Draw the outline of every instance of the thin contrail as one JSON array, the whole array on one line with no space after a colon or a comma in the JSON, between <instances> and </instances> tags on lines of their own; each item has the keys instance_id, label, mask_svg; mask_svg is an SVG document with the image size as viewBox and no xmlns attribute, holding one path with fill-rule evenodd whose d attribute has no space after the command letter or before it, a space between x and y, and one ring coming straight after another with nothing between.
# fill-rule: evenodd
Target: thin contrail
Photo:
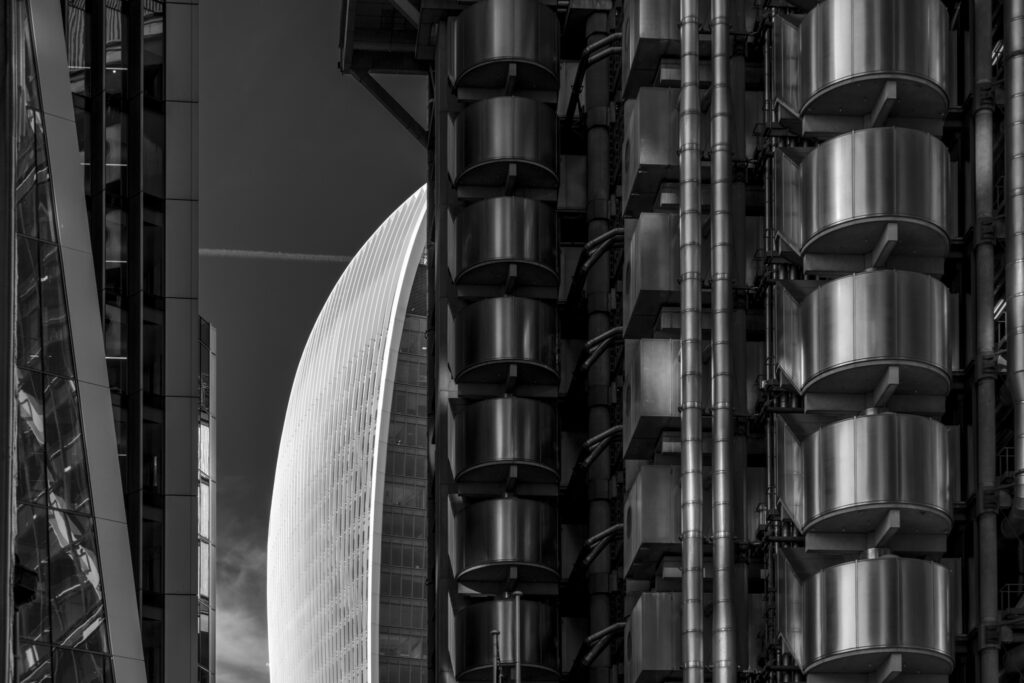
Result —
<instances>
[{"instance_id":1,"label":"thin contrail","mask_svg":"<svg viewBox=\"0 0 1024 683\"><path fill-rule=\"evenodd\" d=\"M199 248L199 255L205 257L213 257L255 259L282 260L318 262L349 263L353 257L345 255L334 255L291 253L287 252L208 248Z\"/></svg>"}]
</instances>

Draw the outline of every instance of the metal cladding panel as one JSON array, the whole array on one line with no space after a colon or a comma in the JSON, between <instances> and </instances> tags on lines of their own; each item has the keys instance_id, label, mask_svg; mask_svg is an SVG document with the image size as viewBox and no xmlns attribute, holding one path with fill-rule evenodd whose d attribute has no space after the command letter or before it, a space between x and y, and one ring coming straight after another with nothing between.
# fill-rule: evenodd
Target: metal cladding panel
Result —
<instances>
[{"instance_id":1,"label":"metal cladding panel","mask_svg":"<svg viewBox=\"0 0 1024 683\"><path fill-rule=\"evenodd\" d=\"M523 197L498 197L473 203L462 212L455 221L456 247L455 282L461 284L503 285L510 279L510 266L516 265L515 279L522 284L540 286L558 286L557 235L554 211L544 203Z\"/></svg>"},{"instance_id":2,"label":"metal cladding panel","mask_svg":"<svg viewBox=\"0 0 1024 683\"><path fill-rule=\"evenodd\" d=\"M641 2L624 3L622 29L622 57L623 69L622 88L624 100L633 97L641 86L653 85L662 57L679 55L679 0L645 0Z\"/></svg>"},{"instance_id":3,"label":"metal cladding panel","mask_svg":"<svg viewBox=\"0 0 1024 683\"><path fill-rule=\"evenodd\" d=\"M647 457L664 430L679 431L679 353L680 343L678 339L645 339L641 340L625 340L625 367L623 421L623 451L626 458Z\"/></svg>"},{"instance_id":4,"label":"metal cladding panel","mask_svg":"<svg viewBox=\"0 0 1024 683\"><path fill-rule=\"evenodd\" d=\"M373 569L379 565L384 469L389 422L388 412L405 309L425 242L427 190L421 187L376 230L344 271L316 321L296 372L281 437L270 517L267 553L267 608L271 680L316 683L350 683L376 679L375 624L377 578Z\"/></svg>"},{"instance_id":5,"label":"metal cladding panel","mask_svg":"<svg viewBox=\"0 0 1024 683\"><path fill-rule=\"evenodd\" d=\"M800 305L800 330L783 330L784 339L797 333L802 351L804 385L801 392L867 393L875 390L886 367L897 367L900 371L898 393L944 395L948 391L951 361L948 338L949 293L939 281L926 275L904 271L879 270L851 275L831 281L810 293Z\"/></svg>"},{"instance_id":6,"label":"metal cladding panel","mask_svg":"<svg viewBox=\"0 0 1024 683\"><path fill-rule=\"evenodd\" d=\"M680 476L678 466L643 465L627 495L625 510L623 564L627 579L649 578L654 575L662 558L667 554L679 555L680 549L679 537L680 521Z\"/></svg>"},{"instance_id":7,"label":"metal cladding panel","mask_svg":"<svg viewBox=\"0 0 1024 683\"><path fill-rule=\"evenodd\" d=\"M667 181L678 181L679 174L678 159L678 100L679 90L675 88L640 88L635 99L625 101L624 136L622 159L622 171L624 202L624 214L632 216L654 205L655 198L662 184Z\"/></svg>"},{"instance_id":8,"label":"metal cladding panel","mask_svg":"<svg viewBox=\"0 0 1024 683\"><path fill-rule=\"evenodd\" d=\"M504 88L509 75L509 66L515 64L515 80L517 87L534 90L557 90L559 79L559 50L561 27L556 13L536 0L488 0L472 4L458 16L451 46L455 87Z\"/></svg>"},{"instance_id":9,"label":"metal cladding panel","mask_svg":"<svg viewBox=\"0 0 1024 683\"><path fill-rule=\"evenodd\" d=\"M784 448L783 494L788 509L796 515L805 532L872 533L891 511L900 511L901 531L909 533L948 533L952 523L952 507L949 441L946 427L937 421L920 416L897 413L881 413L837 421L811 434L795 449Z\"/></svg>"},{"instance_id":10,"label":"metal cladding panel","mask_svg":"<svg viewBox=\"0 0 1024 683\"><path fill-rule=\"evenodd\" d=\"M457 315L455 321L455 377L460 382L503 383L508 376L510 367L515 364L519 380L528 383L546 383L557 382L556 310L552 305L533 299L518 297L500 297L481 300L468 306Z\"/></svg>"},{"instance_id":11,"label":"metal cladding panel","mask_svg":"<svg viewBox=\"0 0 1024 683\"><path fill-rule=\"evenodd\" d=\"M788 195L780 204L791 203L796 211L779 216L784 223L781 228L801 254L857 254L865 257L849 262L850 270L860 270L877 265L911 266L930 256L940 265L948 250L949 236L948 200L950 165L948 152L940 140L926 133L904 128L870 128L835 137L810 152L799 166L799 183L779 188ZM886 248L886 240L894 243Z\"/></svg>"},{"instance_id":12,"label":"metal cladding panel","mask_svg":"<svg viewBox=\"0 0 1024 683\"><path fill-rule=\"evenodd\" d=\"M456 186L506 187L511 174L511 164L515 164L516 183L533 188L556 188L559 181L557 131L557 114L551 106L524 97L502 96L481 100L467 107L455 120L455 129L450 141L452 145L450 174Z\"/></svg>"},{"instance_id":13,"label":"metal cladding panel","mask_svg":"<svg viewBox=\"0 0 1024 683\"><path fill-rule=\"evenodd\" d=\"M682 601L680 593L648 592L641 595L628 618L624 633L625 649L625 683L661 683L666 680L678 680L682 661L680 649Z\"/></svg>"},{"instance_id":14,"label":"metal cladding panel","mask_svg":"<svg viewBox=\"0 0 1024 683\"><path fill-rule=\"evenodd\" d=\"M901 118L939 119L944 117L948 106L949 71L947 54L949 41L948 14L940 0L828 0L810 11L801 24L801 83L802 115L813 114L856 116L870 116L890 83L895 83L898 94L890 115Z\"/></svg>"},{"instance_id":15,"label":"metal cladding panel","mask_svg":"<svg viewBox=\"0 0 1024 683\"><path fill-rule=\"evenodd\" d=\"M642 213L636 221L626 221L626 250L624 262L623 289L624 308L623 319L626 337L645 337L650 335L662 308L667 303L678 302L679 290L678 218L675 214L657 213Z\"/></svg>"},{"instance_id":16,"label":"metal cladding panel","mask_svg":"<svg viewBox=\"0 0 1024 683\"><path fill-rule=\"evenodd\" d=\"M503 579L509 567L517 567L519 577L526 580L547 579L558 574L557 511L552 503L515 497L486 500L468 505L456 514L457 536L457 557L454 563L461 581L487 581Z\"/></svg>"},{"instance_id":17,"label":"metal cladding panel","mask_svg":"<svg viewBox=\"0 0 1024 683\"><path fill-rule=\"evenodd\" d=\"M494 657L494 642L493 631L498 631L498 644L503 662L514 658L515 646L515 600L500 599L473 603L455 615L457 654L456 676L460 680L491 680ZM521 631L521 664L525 680L557 680L559 670L557 644L558 640L558 624L555 609L544 603L523 599L520 603Z\"/></svg>"},{"instance_id":18,"label":"metal cladding panel","mask_svg":"<svg viewBox=\"0 0 1024 683\"><path fill-rule=\"evenodd\" d=\"M517 478L526 481L557 481L558 465L556 411L551 403L526 398L505 397L483 400L466 406L455 418L454 460L457 480L506 481L509 466L518 466Z\"/></svg>"},{"instance_id":19,"label":"metal cladding panel","mask_svg":"<svg viewBox=\"0 0 1024 683\"><path fill-rule=\"evenodd\" d=\"M803 583L804 613L805 662L801 662L805 673L866 673L874 670L891 654L901 654L906 673L945 674L952 670L953 642L950 626L950 571L943 566L930 561L890 556L875 559L859 560L829 567L813 575Z\"/></svg>"}]
</instances>

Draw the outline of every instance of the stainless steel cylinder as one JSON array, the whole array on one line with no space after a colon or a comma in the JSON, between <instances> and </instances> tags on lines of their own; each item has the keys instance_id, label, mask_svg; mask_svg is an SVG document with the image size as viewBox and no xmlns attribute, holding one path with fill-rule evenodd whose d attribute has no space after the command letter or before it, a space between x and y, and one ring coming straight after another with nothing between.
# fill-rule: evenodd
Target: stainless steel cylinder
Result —
<instances>
[{"instance_id":1,"label":"stainless steel cylinder","mask_svg":"<svg viewBox=\"0 0 1024 683\"><path fill-rule=\"evenodd\" d=\"M559 180L558 169L557 117L554 109L550 106L528 98L512 96L502 96L481 100L467 107L455 120L449 171L454 184L490 187L507 187L510 183L535 188L557 188Z\"/></svg>"},{"instance_id":2,"label":"stainless steel cylinder","mask_svg":"<svg viewBox=\"0 0 1024 683\"><path fill-rule=\"evenodd\" d=\"M947 12L939 0L826 0L810 11L800 26L801 52L800 56L802 115L871 116L879 102L889 98L890 116L914 119L941 119L948 109L949 70L947 59L949 36Z\"/></svg>"},{"instance_id":3,"label":"stainless steel cylinder","mask_svg":"<svg viewBox=\"0 0 1024 683\"><path fill-rule=\"evenodd\" d=\"M559 51L561 28L556 12L536 0L485 0L469 6L457 17L452 45L453 79L456 87L483 88L504 88L509 76L509 66L515 66L514 79L518 88L533 90L557 90L559 81Z\"/></svg>"},{"instance_id":4,"label":"stainless steel cylinder","mask_svg":"<svg viewBox=\"0 0 1024 683\"><path fill-rule=\"evenodd\" d=\"M473 603L455 615L455 632L457 647L456 676L461 681L486 681L491 675L496 640L504 662L511 661L516 650L515 601L511 599L498 599ZM520 599L521 636L519 640L520 666L524 680L553 680L558 678L558 643L557 613L551 606L534 600ZM497 637L491 634L498 631Z\"/></svg>"},{"instance_id":5,"label":"stainless steel cylinder","mask_svg":"<svg viewBox=\"0 0 1024 683\"><path fill-rule=\"evenodd\" d=\"M486 500L468 505L456 515L457 537L457 577L461 582L506 580L509 568L516 567L520 580L547 580L558 576L557 512L555 506L549 502L517 498L499 498Z\"/></svg>"},{"instance_id":6,"label":"stainless steel cylinder","mask_svg":"<svg viewBox=\"0 0 1024 683\"><path fill-rule=\"evenodd\" d=\"M554 211L544 203L526 198L506 196L475 202L460 213L455 222L456 248L455 281L460 284L485 285L503 285L512 276L519 284L554 287L558 285L557 236ZM510 275L510 267L514 264L516 271Z\"/></svg>"},{"instance_id":7,"label":"stainless steel cylinder","mask_svg":"<svg viewBox=\"0 0 1024 683\"><path fill-rule=\"evenodd\" d=\"M805 673L865 673L874 670L886 655L897 654L902 655L904 671L917 673L946 674L952 670L953 642L950 626L950 572L939 563L887 555L875 559L859 560L829 567L807 579L802 586L804 605Z\"/></svg>"},{"instance_id":8,"label":"stainless steel cylinder","mask_svg":"<svg viewBox=\"0 0 1024 683\"><path fill-rule=\"evenodd\" d=\"M526 383L557 383L556 316L554 306L537 300L518 297L501 297L481 300L468 306L459 313L455 320L455 334L456 346L454 360L455 377L457 382L504 383L507 379L512 365L516 366L518 381Z\"/></svg>"},{"instance_id":9,"label":"stainless steel cylinder","mask_svg":"<svg viewBox=\"0 0 1024 683\"><path fill-rule=\"evenodd\" d=\"M517 478L526 481L558 481L558 439L555 408L551 403L518 397L503 397L475 402L467 406L455 416L454 460L457 479L468 481L506 481L511 466L517 466Z\"/></svg>"}]
</instances>

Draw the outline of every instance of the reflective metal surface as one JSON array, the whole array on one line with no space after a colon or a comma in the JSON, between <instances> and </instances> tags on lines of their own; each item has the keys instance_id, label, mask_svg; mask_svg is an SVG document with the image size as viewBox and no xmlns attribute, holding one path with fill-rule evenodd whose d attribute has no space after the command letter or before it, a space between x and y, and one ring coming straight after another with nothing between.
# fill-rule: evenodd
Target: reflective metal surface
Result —
<instances>
[{"instance_id":1,"label":"reflective metal surface","mask_svg":"<svg viewBox=\"0 0 1024 683\"><path fill-rule=\"evenodd\" d=\"M943 395L948 391L950 364L948 319L949 293L939 281L926 275L904 271L877 270L851 275L828 282L810 293L798 305L792 319L783 322L780 343L780 365L801 392L831 392L845 394L861 394L876 391L889 367L899 368L897 393Z\"/></svg>"},{"instance_id":2,"label":"reflective metal surface","mask_svg":"<svg viewBox=\"0 0 1024 683\"><path fill-rule=\"evenodd\" d=\"M675 339L644 339L640 340L626 340L625 347L623 402L623 451L626 458L638 457L653 445L665 430L679 432L679 341Z\"/></svg>"},{"instance_id":3,"label":"reflective metal surface","mask_svg":"<svg viewBox=\"0 0 1024 683\"><path fill-rule=\"evenodd\" d=\"M835 137L811 151L799 166L799 179L794 186L781 187L776 207L779 226L788 241L805 257L805 268L812 272L851 272L880 265L917 270L928 267L941 273L943 259L948 250L948 226L949 154L939 139L926 133L904 128L870 128ZM839 255L856 255L860 258L843 258Z\"/></svg>"},{"instance_id":4,"label":"reflective metal surface","mask_svg":"<svg viewBox=\"0 0 1024 683\"><path fill-rule=\"evenodd\" d=\"M952 669L953 643L949 623L949 571L940 564L924 560L885 556L875 559L859 560L830 567L810 577L803 583L806 673L836 672L857 673L872 671L890 654L902 654L904 669L910 672L944 674Z\"/></svg>"},{"instance_id":5,"label":"reflective metal surface","mask_svg":"<svg viewBox=\"0 0 1024 683\"><path fill-rule=\"evenodd\" d=\"M556 13L536 0L486 0L475 3L462 12L456 20L452 47L454 82L457 87L504 88L509 75L509 66L515 64L514 78L518 88L551 90L558 88L559 74L559 49L561 29Z\"/></svg>"},{"instance_id":6,"label":"reflective metal surface","mask_svg":"<svg viewBox=\"0 0 1024 683\"><path fill-rule=\"evenodd\" d=\"M628 493L624 513L624 532L623 565L626 577L630 579L648 579L653 576L664 555L679 555L679 470L678 466L656 465L643 465Z\"/></svg>"},{"instance_id":7,"label":"reflective metal surface","mask_svg":"<svg viewBox=\"0 0 1024 683\"><path fill-rule=\"evenodd\" d=\"M530 499L512 498L486 500L469 505L456 515L457 558L455 563L459 581L481 581L504 580L510 567L516 566L520 580L545 580L558 573L557 510L553 504Z\"/></svg>"},{"instance_id":8,"label":"reflective metal surface","mask_svg":"<svg viewBox=\"0 0 1024 683\"><path fill-rule=\"evenodd\" d=\"M873 533L892 511L900 512L900 530L909 533L948 533L952 525L951 466L947 428L938 421L919 416L899 413L879 413L838 421L818 430L805 439L793 453L785 454L782 497L804 531L859 533Z\"/></svg>"},{"instance_id":9,"label":"reflective metal surface","mask_svg":"<svg viewBox=\"0 0 1024 683\"><path fill-rule=\"evenodd\" d=\"M519 479L529 481L557 481L558 455L557 446L556 411L552 403L524 398L504 397L484 400L469 405L455 416L455 431L454 458L457 479L503 481L507 476L509 467L514 464L518 469L516 475Z\"/></svg>"},{"instance_id":10,"label":"reflective metal surface","mask_svg":"<svg viewBox=\"0 0 1024 683\"><path fill-rule=\"evenodd\" d=\"M515 364L519 380L529 383L547 383L557 381L556 328L555 307L537 300L518 297L502 297L481 300L466 307L455 319L456 334L455 369L456 380L460 382L506 382L511 364Z\"/></svg>"},{"instance_id":11,"label":"reflective metal surface","mask_svg":"<svg viewBox=\"0 0 1024 683\"><path fill-rule=\"evenodd\" d=\"M554 188L558 187L557 118L554 108L525 97L501 96L482 100L468 106L455 121L449 171L455 185L503 187L512 182L535 188Z\"/></svg>"},{"instance_id":12,"label":"reflective metal surface","mask_svg":"<svg viewBox=\"0 0 1024 683\"><path fill-rule=\"evenodd\" d=\"M624 214L631 216L652 208L659 189L664 181L677 181L679 177L678 145L679 133L678 102L679 90L671 88L640 88L635 99L627 100L624 107L624 136L622 156L622 169L624 204Z\"/></svg>"},{"instance_id":13,"label":"reflective metal surface","mask_svg":"<svg viewBox=\"0 0 1024 683\"><path fill-rule=\"evenodd\" d=\"M515 636L514 601L510 599L499 599L474 603L455 615L455 636L458 643L456 673L459 680L491 680L494 644L492 631L499 630L498 643L503 661L510 661L515 651ZM523 680L549 679L558 675L558 624L556 610L545 603L524 599L520 603L521 637L519 643Z\"/></svg>"},{"instance_id":14,"label":"reflective metal surface","mask_svg":"<svg viewBox=\"0 0 1024 683\"><path fill-rule=\"evenodd\" d=\"M554 211L544 203L523 197L500 197L472 203L455 220L456 263L455 282L462 284L502 285L511 277L524 285L553 286L558 285L557 240ZM509 266L514 264L516 268L514 275L510 275Z\"/></svg>"},{"instance_id":15,"label":"reflective metal surface","mask_svg":"<svg viewBox=\"0 0 1024 683\"><path fill-rule=\"evenodd\" d=\"M626 337L650 337L652 329L663 306L672 301L678 302L678 220L675 215L663 213L642 213L637 220L626 220L625 250L623 282L623 321Z\"/></svg>"},{"instance_id":16,"label":"reflective metal surface","mask_svg":"<svg viewBox=\"0 0 1024 683\"><path fill-rule=\"evenodd\" d=\"M643 1L623 3L622 42L622 85L623 97L627 99L635 95L639 87L652 85L655 81L658 68L663 58L671 55L678 56L679 0L643 0Z\"/></svg>"},{"instance_id":17,"label":"reflective metal surface","mask_svg":"<svg viewBox=\"0 0 1024 683\"><path fill-rule=\"evenodd\" d=\"M801 41L800 69L801 75L802 114L825 114L851 116L870 116L881 98L893 97L885 92L887 84L895 84L895 101L891 102L891 117L926 119L943 118L948 107L949 70L947 60L949 16L940 0L827 0L811 11L800 25ZM865 126L878 125L866 121Z\"/></svg>"},{"instance_id":18,"label":"reflective metal surface","mask_svg":"<svg viewBox=\"0 0 1024 683\"><path fill-rule=\"evenodd\" d=\"M658 683L670 679L678 680L682 658L680 649L682 602L680 592L648 592L642 594L630 614L624 631L625 659L624 683Z\"/></svg>"}]
</instances>

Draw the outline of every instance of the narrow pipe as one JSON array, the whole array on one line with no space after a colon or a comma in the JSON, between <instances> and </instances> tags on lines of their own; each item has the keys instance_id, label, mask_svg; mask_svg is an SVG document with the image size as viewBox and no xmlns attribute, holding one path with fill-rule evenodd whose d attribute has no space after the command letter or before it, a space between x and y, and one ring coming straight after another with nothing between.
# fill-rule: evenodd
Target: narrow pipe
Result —
<instances>
[{"instance_id":1,"label":"narrow pipe","mask_svg":"<svg viewBox=\"0 0 1024 683\"><path fill-rule=\"evenodd\" d=\"M615 53L622 36L621 31L607 35L587 45L582 53L573 82L565 118L571 123L575 115L584 81L584 77L590 66ZM608 48L614 45L616 49L601 49Z\"/></svg>"},{"instance_id":2,"label":"narrow pipe","mask_svg":"<svg viewBox=\"0 0 1024 683\"><path fill-rule=\"evenodd\" d=\"M498 679L500 658L500 650L499 641L500 631L496 630L491 630L491 633L493 645L492 679L492 683L498 683Z\"/></svg>"},{"instance_id":3,"label":"narrow pipe","mask_svg":"<svg viewBox=\"0 0 1024 683\"><path fill-rule=\"evenodd\" d=\"M680 0L681 79L678 104L678 157L680 184L679 223L680 302L681 312L680 348L681 512L682 593L681 650L684 683L704 683L703 602L703 520L701 402L702 359L701 336L701 260L700 121L698 0Z\"/></svg>"},{"instance_id":4,"label":"narrow pipe","mask_svg":"<svg viewBox=\"0 0 1024 683\"><path fill-rule=\"evenodd\" d=\"M609 438L622 431L622 425L614 425L587 439L584 445L589 448L592 447L598 443Z\"/></svg>"},{"instance_id":5,"label":"narrow pipe","mask_svg":"<svg viewBox=\"0 0 1024 683\"><path fill-rule=\"evenodd\" d=\"M974 142L975 242L974 247L975 269L975 306L976 360L975 364L977 500L979 504L977 520L978 566L978 610L982 628L993 628L997 617L997 569L998 527L996 506L982 503L990 498L985 494L995 486L996 470L995 435L995 354L993 313L994 267L994 243L992 227L993 199L993 117L991 93L991 0L975 0L973 25L974 57ZM978 639L978 652L982 682L994 682L998 679L999 645L984 636Z\"/></svg>"},{"instance_id":6,"label":"narrow pipe","mask_svg":"<svg viewBox=\"0 0 1024 683\"><path fill-rule=\"evenodd\" d=\"M714 683L736 683L736 633L733 615L732 576L733 564L731 439L732 435L731 372L732 273L731 268L732 249L731 194L732 179L730 61L729 0L712 0L712 9L711 159L712 219L711 223L712 289L712 406L713 427L712 462L712 525L713 547L712 679Z\"/></svg>"},{"instance_id":7,"label":"narrow pipe","mask_svg":"<svg viewBox=\"0 0 1024 683\"><path fill-rule=\"evenodd\" d=\"M521 619L521 601L522 591L513 592L515 608L514 612L515 620L515 639L514 643L515 669L515 683L521 683L521 640L522 636Z\"/></svg>"}]
</instances>

